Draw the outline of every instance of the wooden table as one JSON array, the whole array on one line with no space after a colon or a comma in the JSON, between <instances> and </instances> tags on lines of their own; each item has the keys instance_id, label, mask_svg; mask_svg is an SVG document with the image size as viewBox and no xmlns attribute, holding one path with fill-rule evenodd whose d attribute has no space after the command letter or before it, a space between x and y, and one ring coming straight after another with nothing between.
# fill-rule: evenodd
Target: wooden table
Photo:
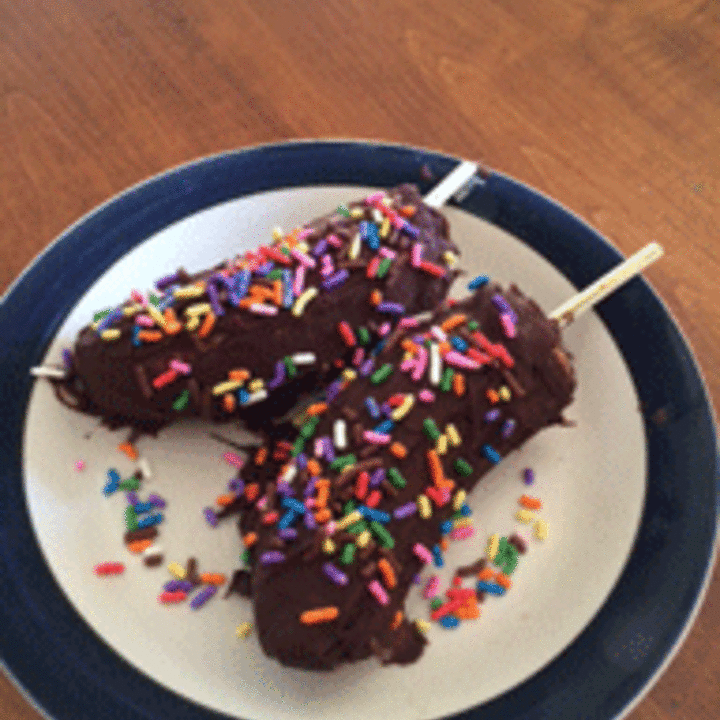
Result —
<instances>
[{"instance_id":1,"label":"wooden table","mask_svg":"<svg viewBox=\"0 0 720 720\"><path fill-rule=\"evenodd\" d=\"M553 196L593 224L627 254L653 239L664 245L668 256L646 274L677 318L696 352L717 409L720 398L720 245L717 238L720 203L720 5L704 0L646 0L642 3L595 0L491 0L485 3L468 0L326 0L319 2L279 0L0 0L0 135L4 152L0 162L0 292L68 224L118 191L168 167L229 148L292 138L319 137L375 138L423 146L482 161ZM716 569L706 602L685 644L660 681L631 714L632 720L692 720L716 716L720 701L720 573ZM40 717L5 678L0 676L0 707L4 720L36 720Z\"/></svg>"}]
</instances>

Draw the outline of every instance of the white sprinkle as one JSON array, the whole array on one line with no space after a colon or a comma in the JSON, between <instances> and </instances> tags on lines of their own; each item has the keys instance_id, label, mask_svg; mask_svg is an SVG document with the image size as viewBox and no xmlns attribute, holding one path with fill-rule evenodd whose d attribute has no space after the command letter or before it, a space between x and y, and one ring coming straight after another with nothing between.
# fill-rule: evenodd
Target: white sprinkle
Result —
<instances>
[{"instance_id":1,"label":"white sprinkle","mask_svg":"<svg viewBox=\"0 0 720 720\"><path fill-rule=\"evenodd\" d=\"M33 377L44 378L63 379L67 377L67 372L64 368L47 366L40 366L31 368L30 373Z\"/></svg>"},{"instance_id":2,"label":"white sprinkle","mask_svg":"<svg viewBox=\"0 0 720 720\"><path fill-rule=\"evenodd\" d=\"M343 450L347 448L347 430L346 421L339 419L335 421L333 429L333 441L336 449Z\"/></svg>"},{"instance_id":3,"label":"white sprinkle","mask_svg":"<svg viewBox=\"0 0 720 720\"><path fill-rule=\"evenodd\" d=\"M151 479L153 475L151 469L147 460L145 457L140 457L138 460L138 467L141 471L144 479L147 480Z\"/></svg>"},{"instance_id":4,"label":"white sprinkle","mask_svg":"<svg viewBox=\"0 0 720 720\"><path fill-rule=\"evenodd\" d=\"M437 386L440 382L442 374L442 361L439 350L439 347L437 343L431 343L429 350L429 381L432 386Z\"/></svg>"},{"instance_id":5,"label":"white sprinkle","mask_svg":"<svg viewBox=\"0 0 720 720\"><path fill-rule=\"evenodd\" d=\"M384 217L382 213L376 208L372 208L372 216L373 222L378 223L378 224L382 222Z\"/></svg>"},{"instance_id":6,"label":"white sprinkle","mask_svg":"<svg viewBox=\"0 0 720 720\"><path fill-rule=\"evenodd\" d=\"M286 469L280 478L281 482L284 482L290 484L294 480L298 473L298 469L296 463L292 462Z\"/></svg>"},{"instance_id":7,"label":"white sprinkle","mask_svg":"<svg viewBox=\"0 0 720 720\"><path fill-rule=\"evenodd\" d=\"M265 303L253 303L248 308L250 312L261 315L270 316L278 314L278 310L277 306L272 305Z\"/></svg>"},{"instance_id":8,"label":"white sprinkle","mask_svg":"<svg viewBox=\"0 0 720 720\"><path fill-rule=\"evenodd\" d=\"M354 260L358 258L360 253L361 247L361 239L359 231L353 239L349 247L348 252L348 257L350 260Z\"/></svg>"},{"instance_id":9,"label":"white sprinkle","mask_svg":"<svg viewBox=\"0 0 720 720\"><path fill-rule=\"evenodd\" d=\"M143 557L162 556L164 553L163 549L159 546L152 544L143 550L142 553Z\"/></svg>"},{"instance_id":10,"label":"white sprinkle","mask_svg":"<svg viewBox=\"0 0 720 720\"><path fill-rule=\"evenodd\" d=\"M262 389L250 394L250 395L244 405L250 405L255 404L264 400L268 398L268 393L266 389Z\"/></svg>"},{"instance_id":11,"label":"white sprinkle","mask_svg":"<svg viewBox=\"0 0 720 720\"><path fill-rule=\"evenodd\" d=\"M300 353L297 353L291 356L291 359L295 365L311 365L317 362L317 358L315 353L309 352L304 352Z\"/></svg>"},{"instance_id":12,"label":"white sprinkle","mask_svg":"<svg viewBox=\"0 0 720 720\"><path fill-rule=\"evenodd\" d=\"M443 342L447 341L447 334L438 326L433 326L431 329L431 333L435 339L439 341L439 342Z\"/></svg>"}]
</instances>

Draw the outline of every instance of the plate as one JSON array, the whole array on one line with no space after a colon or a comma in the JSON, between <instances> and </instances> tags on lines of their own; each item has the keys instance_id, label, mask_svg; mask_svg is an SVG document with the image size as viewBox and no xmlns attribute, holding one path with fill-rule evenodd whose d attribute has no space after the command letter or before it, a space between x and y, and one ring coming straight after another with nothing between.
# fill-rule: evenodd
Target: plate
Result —
<instances>
[{"instance_id":1,"label":"plate","mask_svg":"<svg viewBox=\"0 0 720 720\"><path fill-rule=\"evenodd\" d=\"M284 669L263 656L256 642L234 639L234 626L251 615L243 601L216 599L200 611L159 607L154 600L167 574L134 565L122 548L122 501L100 493L109 464L127 473L133 466L112 449L120 438L58 405L45 383L31 384L27 370L56 357L93 310L123 299L129 282L142 288L181 263L192 271L266 239L274 226L292 227L370 189L415 180L427 191L420 169L427 165L439 179L458 161L435 153L389 145L311 142L265 146L204 159L169 172L125 192L75 224L26 270L4 298L0 318L5 345L0 356L3 427L1 590L2 654L7 670L45 712L54 717L190 718L231 717L433 717L519 718L549 715L611 718L623 713L646 691L688 627L708 577L716 528L717 448L707 396L687 345L661 302L643 280L637 278L568 330L566 338L580 371L577 398L567 413L578 426L548 430L501 463L470 498L481 534L513 530L512 503L522 491L519 473L527 464L535 468L552 535L545 544L535 543L515 573L512 593L485 602L482 619L451 632L434 628L426 655L413 667L381 669L369 661L323 677ZM516 281L548 310L621 259L599 235L565 209L514 180L492 173L447 210L469 272L484 270L503 282ZM218 458L224 449L200 423L184 423L139 444L154 469L152 488L170 501L161 540L169 560L197 555L203 569L229 572L236 564L238 548L232 523L210 531L199 510L221 492L231 472ZM124 576L100 581L90 571L102 559L122 559L130 566ZM480 544L458 543L449 556L453 566L479 554ZM87 461L82 475L71 467L79 456ZM426 613L415 593L409 608ZM228 427L221 432L236 439L239 430Z\"/></svg>"}]
</instances>

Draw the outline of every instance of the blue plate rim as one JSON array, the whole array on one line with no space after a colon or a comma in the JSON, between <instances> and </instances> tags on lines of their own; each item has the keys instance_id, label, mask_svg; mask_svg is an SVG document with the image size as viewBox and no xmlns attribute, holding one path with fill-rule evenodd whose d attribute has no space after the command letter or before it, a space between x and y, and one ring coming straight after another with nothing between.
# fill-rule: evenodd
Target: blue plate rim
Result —
<instances>
[{"instance_id":1,"label":"blue plate rim","mask_svg":"<svg viewBox=\"0 0 720 720\"><path fill-rule=\"evenodd\" d=\"M438 178L446 174L459 160L435 151L376 142L301 140L227 151L172 168L126 190L84 215L38 256L5 293L0 304L0 330L7 343L0 351L0 410L4 431L0 436L0 450L8 460L0 473L0 623L9 630L0 641L4 669L34 706L49 717L98 717L111 709L114 718L159 718L169 715L196 720L226 716L183 699L137 671L94 634L67 601L44 562L33 536L22 487L21 451L24 428L23 416L31 384L27 370L38 362L69 310L96 277L127 251L172 222L229 199L267 190L321 184L387 186L413 180L426 192L431 183L421 178L420 168L428 165ZM458 720L560 716L611 718L626 713L644 695L672 656L698 610L709 579L717 534L718 460L712 412L705 386L686 340L664 305L644 280L638 277L597 308L631 369L641 401L648 445L648 492L640 526L629 562L602 609L574 642L544 668L512 690L484 704L453 716ZM535 190L499 173L490 173L456 206L494 223L528 243L580 288L620 260L619 252L575 214ZM679 495L672 478L681 460L698 496ZM653 582L649 575L660 568L672 579L672 569L682 569L682 593L670 579ZM638 599L645 600L644 612L637 613ZM24 318L23 324L13 323L13 313ZM677 542L678 527L688 536ZM642 347L658 350L652 357Z\"/></svg>"}]
</instances>

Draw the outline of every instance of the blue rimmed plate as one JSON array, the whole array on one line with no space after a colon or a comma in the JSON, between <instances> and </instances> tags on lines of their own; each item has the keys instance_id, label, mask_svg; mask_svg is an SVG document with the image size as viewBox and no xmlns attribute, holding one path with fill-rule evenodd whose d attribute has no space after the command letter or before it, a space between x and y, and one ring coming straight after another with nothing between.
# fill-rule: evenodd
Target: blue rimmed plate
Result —
<instances>
[{"instance_id":1,"label":"blue rimmed plate","mask_svg":"<svg viewBox=\"0 0 720 720\"><path fill-rule=\"evenodd\" d=\"M438 717L460 712L471 718L617 717L643 693L677 644L695 610L710 567L716 527L717 479L715 436L706 394L687 346L662 304L642 280L634 280L566 333L579 370L579 395L568 413L578 426L542 433L483 482L471 499L482 532L512 530L512 499L520 493L519 472L527 464L534 466L552 533L546 545L536 544L518 569L512 594L483 608L484 619L452 633L434 630L427 655L412 669L380 669L368 662L323 678L284 670L263 657L256 644L238 645L232 627L249 612L236 601L216 602L200 615L158 607L152 600L163 580L136 564L123 577L100 583L89 571L96 561L122 554L118 525L112 525L120 510L100 496L102 471L116 459L111 449L119 440L57 404L45 384L33 386L27 369L57 355L93 310L124 298L127 282L142 286L180 264L194 270L265 239L275 225L291 227L371 188L421 180L423 164L441 178L458 161L438 154L402 147L361 143L309 142L267 146L213 157L173 170L123 193L73 226L28 268L6 295L1 308L0 392L3 427L1 586L2 655L9 672L50 716L134 718L285 717L377 716ZM492 174L447 211L467 269L518 282L548 310L621 259L599 235L566 210L515 181ZM187 519L223 488L223 469L212 459L220 450L196 423L176 427L140 448L156 469L156 486L171 499L162 544L181 561L191 551L218 570L230 570L237 551L231 526L216 535ZM72 469L73 459L84 456L89 470L82 476ZM473 548L454 550L457 563ZM208 479L205 488L192 481L199 475Z\"/></svg>"}]
</instances>

